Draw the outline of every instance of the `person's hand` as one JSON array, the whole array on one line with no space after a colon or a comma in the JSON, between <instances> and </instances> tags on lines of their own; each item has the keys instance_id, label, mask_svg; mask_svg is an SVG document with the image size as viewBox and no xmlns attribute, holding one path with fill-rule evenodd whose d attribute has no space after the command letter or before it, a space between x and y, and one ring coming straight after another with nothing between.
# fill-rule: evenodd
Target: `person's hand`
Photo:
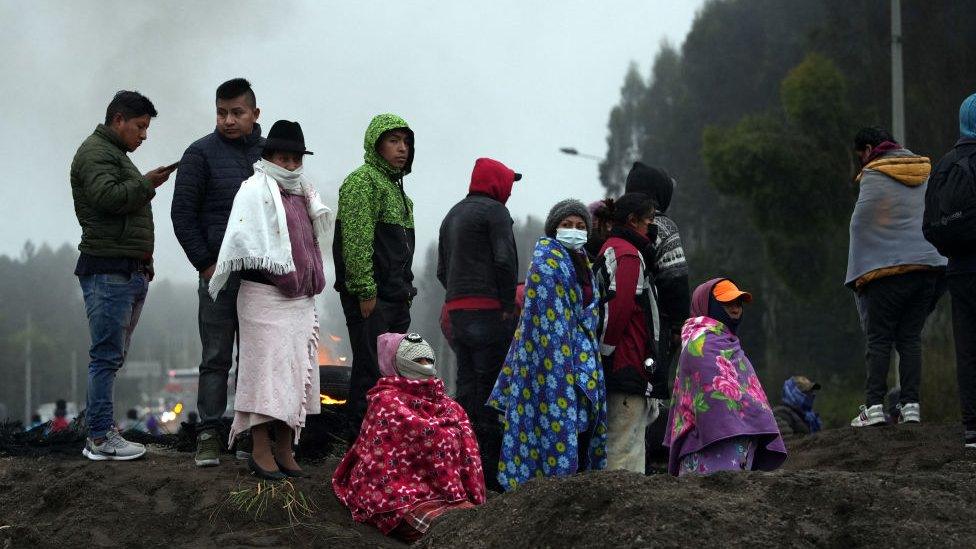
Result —
<instances>
[{"instance_id":1,"label":"person's hand","mask_svg":"<svg viewBox=\"0 0 976 549\"><path fill-rule=\"evenodd\" d=\"M208 267L200 272L201 275L205 281L209 281L212 277L215 271L215 264Z\"/></svg>"},{"instance_id":2,"label":"person's hand","mask_svg":"<svg viewBox=\"0 0 976 549\"><path fill-rule=\"evenodd\" d=\"M373 312L375 308L376 304L376 298L375 297L360 301L360 307L361 315L364 319L369 318Z\"/></svg>"},{"instance_id":3,"label":"person's hand","mask_svg":"<svg viewBox=\"0 0 976 549\"><path fill-rule=\"evenodd\" d=\"M161 166L146 173L145 176L152 184L156 188L157 188L167 181L169 177L176 168L174 164L173 166Z\"/></svg>"},{"instance_id":4,"label":"person's hand","mask_svg":"<svg viewBox=\"0 0 976 549\"><path fill-rule=\"evenodd\" d=\"M146 267L146 275L147 281L151 282L154 278L155 273L153 264L149 263Z\"/></svg>"}]
</instances>

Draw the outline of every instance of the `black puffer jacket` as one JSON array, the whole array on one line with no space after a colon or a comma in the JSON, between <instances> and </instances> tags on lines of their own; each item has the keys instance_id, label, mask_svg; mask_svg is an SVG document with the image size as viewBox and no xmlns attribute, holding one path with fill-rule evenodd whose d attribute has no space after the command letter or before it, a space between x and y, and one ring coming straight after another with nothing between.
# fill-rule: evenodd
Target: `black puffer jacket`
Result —
<instances>
[{"instance_id":1,"label":"black puffer jacket","mask_svg":"<svg viewBox=\"0 0 976 549\"><path fill-rule=\"evenodd\" d=\"M476 162L469 189L470 194L453 207L442 222L439 236L437 277L446 289L446 301L469 297L481 297L498 299L504 311L514 311L518 269L517 253L513 230L513 221L505 205L513 187L515 172L494 160L483 158Z\"/></svg>"},{"instance_id":2,"label":"black puffer jacket","mask_svg":"<svg viewBox=\"0 0 976 549\"><path fill-rule=\"evenodd\" d=\"M179 164L171 209L171 216L176 236L193 266L199 271L213 265L216 261L234 198L242 182L253 175L253 164L260 159L264 143L260 126L255 124L252 133L245 137L233 140L227 139L216 130L212 133L196 141L187 148Z\"/></svg>"}]
</instances>

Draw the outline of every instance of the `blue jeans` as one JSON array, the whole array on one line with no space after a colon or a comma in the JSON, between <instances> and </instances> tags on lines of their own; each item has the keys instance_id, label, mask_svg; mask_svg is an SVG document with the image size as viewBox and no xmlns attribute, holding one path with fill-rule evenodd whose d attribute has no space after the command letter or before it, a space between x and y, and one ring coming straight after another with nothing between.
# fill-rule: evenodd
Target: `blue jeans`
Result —
<instances>
[{"instance_id":1,"label":"blue jeans","mask_svg":"<svg viewBox=\"0 0 976 549\"><path fill-rule=\"evenodd\" d=\"M228 384L229 373L233 364L233 353L238 331L238 321L236 303L241 279L237 273L233 273L229 278L225 287L214 301L208 293L208 283L201 276L198 287L199 307L198 314L199 330L202 346L202 359L199 370L197 411L199 415L200 423L198 430L217 429L227 408Z\"/></svg>"},{"instance_id":2,"label":"blue jeans","mask_svg":"<svg viewBox=\"0 0 976 549\"><path fill-rule=\"evenodd\" d=\"M113 397L114 381L118 370L122 367L148 291L148 281L144 273L137 272L130 275L115 273L80 276L79 280L83 293L91 337L87 408L86 413L90 437L94 439L104 437L114 424Z\"/></svg>"}]
</instances>

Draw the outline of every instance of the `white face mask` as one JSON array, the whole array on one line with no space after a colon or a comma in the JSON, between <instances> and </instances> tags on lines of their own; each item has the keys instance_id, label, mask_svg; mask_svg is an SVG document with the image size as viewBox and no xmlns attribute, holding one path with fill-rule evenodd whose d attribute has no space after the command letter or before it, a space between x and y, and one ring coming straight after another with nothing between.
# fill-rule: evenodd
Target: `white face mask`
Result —
<instances>
[{"instance_id":1,"label":"white face mask","mask_svg":"<svg viewBox=\"0 0 976 549\"><path fill-rule=\"evenodd\" d=\"M581 249L587 241L588 237L587 231L573 228L558 228L556 234L556 239L568 248L572 250L577 251Z\"/></svg>"}]
</instances>

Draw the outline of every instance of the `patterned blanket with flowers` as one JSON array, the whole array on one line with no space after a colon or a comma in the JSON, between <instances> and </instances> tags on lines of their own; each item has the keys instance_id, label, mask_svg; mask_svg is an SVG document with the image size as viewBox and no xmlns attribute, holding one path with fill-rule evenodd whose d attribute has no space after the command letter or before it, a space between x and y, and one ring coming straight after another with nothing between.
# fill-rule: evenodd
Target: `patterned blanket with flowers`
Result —
<instances>
[{"instance_id":1,"label":"patterned blanket with flowers","mask_svg":"<svg viewBox=\"0 0 976 549\"><path fill-rule=\"evenodd\" d=\"M664 445L670 448L669 473L677 475L681 458L723 440L741 436L757 436L758 444L752 468L766 471L778 468L786 459L786 449L762 386L749 360L741 349L740 340L724 324L709 317L696 317L688 320L682 328L682 348L674 384Z\"/></svg>"},{"instance_id":2,"label":"patterned blanket with flowers","mask_svg":"<svg viewBox=\"0 0 976 549\"><path fill-rule=\"evenodd\" d=\"M504 414L503 441L498 468L498 478L504 490L510 490L535 477L569 475L581 470L605 468L607 431L605 386L595 333L598 320L599 293L595 290L592 302L585 305L569 251L554 239L542 238L536 245L525 288L525 305L513 340L488 404Z\"/></svg>"}]
</instances>

